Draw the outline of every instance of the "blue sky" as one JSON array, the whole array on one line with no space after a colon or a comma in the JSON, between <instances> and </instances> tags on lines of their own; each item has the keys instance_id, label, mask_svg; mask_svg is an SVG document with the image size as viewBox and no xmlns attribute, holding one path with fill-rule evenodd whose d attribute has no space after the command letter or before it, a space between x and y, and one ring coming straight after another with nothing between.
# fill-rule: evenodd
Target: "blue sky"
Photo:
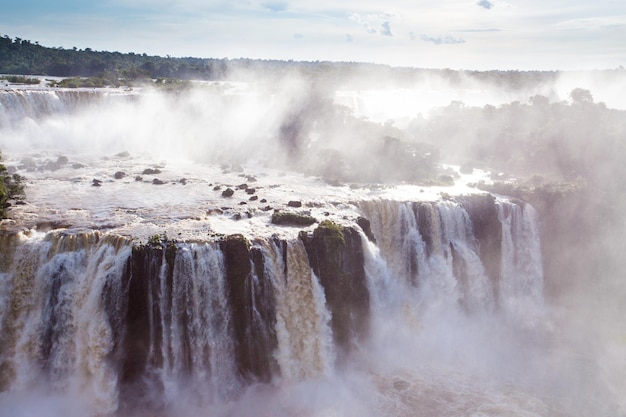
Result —
<instances>
[{"instance_id":1,"label":"blue sky","mask_svg":"<svg viewBox=\"0 0 626 417\"><path fill-rule=\"evenodd\" d=\"M601 69L626 66L626 0L386 0L230 0L102 0L95 2L72 0L0 0L0 34L37 41L42 45L177 56L349 61L374 62L400 66L464 69Z\"/></svg>"}]
</instances>

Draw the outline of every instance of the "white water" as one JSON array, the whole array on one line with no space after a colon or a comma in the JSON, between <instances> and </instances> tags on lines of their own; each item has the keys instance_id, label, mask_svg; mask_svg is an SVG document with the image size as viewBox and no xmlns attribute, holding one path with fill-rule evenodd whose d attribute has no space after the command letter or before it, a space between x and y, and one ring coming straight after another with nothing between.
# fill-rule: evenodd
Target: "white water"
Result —
<instances>
[{"instance_id":1,"label":"white water","mask_svg":"<svg viewBox=\"0 0 626 417\"><path fill-rule=\"evenodd\" d=\"M369 337L340 369L335 366L333 340L323 290L309 265L301 240L286 241L286 252L273 240L258 240L276 300L276 329L278 346L274 354L280 368L271 384L244 388L236 376L222 253L215 244L186 244L179 246L173 271L172 287L167 286L165 268L158 273L158 299L152 301L157 309L163 331L161 345L153 338L150 346L160 346L163 363L147 373L164 388L162 396L151 400L167 407L161 412L168 416L194 415L335 416L498 415L517 416L580 415L610 408L610 404L594 404L569 396L564 364L582 366L573 358L563 358L552 338L551 318L543 300L538 236L532 207L500 202L500 220L503 226L501 280L498 293L481 268L466 211L453 202L430 203L431 248L417 229L417 215L410 203L384 201L365 202L362 213L371 217L374 234L381 238L379 247L363 237L365 265L371 296L371 328ZM10 390L0 395L0 414L62 416L74 409L74 398L82 398L76 415L107 415L119 407L116 365L106 358L112 350L112 331L103 306L103 285L117 285L130 250L127 241L116 241L94 234L67 236L35 235L21 238L10 270L2 275L11 288L2 294L3 316L17 315L8 321L16 346L3 356L15 373ZM456 276L452 261L452 247L463 260L465 277ZM53 342L48 361L43 364L39 359L48 336ZM43 410L31 400L37 395L54 405ZM381 236L398 236L399 240L387 243ZM408 267L412 260L407 255L415 256L416 271Z\"/></svg>"},{"instance_id":2,"label":"white water","mask_svg":"<svg viewBox=\"0 0 626 417\"><path fill-rule=\"evenodd\" d=\"M334 356L332 337L330 326L330 314L326 309L324 293L308 262L304 246L300 240L286 242L286 259L283 259L282 249L274 243L265 242L266 259L270 261L267 267L277 300L276 329L278 344L277 358L281 374L286 383L330 375L333 366Z\"/></svg>"}]
</instances>

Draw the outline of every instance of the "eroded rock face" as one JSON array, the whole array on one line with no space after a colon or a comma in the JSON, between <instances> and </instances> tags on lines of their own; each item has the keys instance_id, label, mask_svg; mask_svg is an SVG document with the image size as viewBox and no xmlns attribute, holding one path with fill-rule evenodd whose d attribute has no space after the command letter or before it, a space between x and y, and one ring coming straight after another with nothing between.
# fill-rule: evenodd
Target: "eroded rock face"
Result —
<instances>
[{"instance_id":1,"label":"eroded rock face","mask_svg":"<svg viewBox=\"0 0 626 417\"><path fill-rule=\"evenodd\" d=\"M271 284L265 280L262 254L256 249L251 249L249 241L243 235L231 235L219 243L224 256L228 287L228 292L233 318L236 362L240 376L246 380L268 382L277 366L272 355L277 345L275 330L275 304ZM254 300L263 300L262 303L255 303Z\"/></svg>"},{"instance_id":2,"label":"eroded rock face","mask_svg":"<svg viewBox=\"0 0 626 417\"><path fill-rule=\"evenodd\" d=\"M338 225L330 221L323 221L312 234L301 233L300 238L304 243L308 256L310 265L317 277L318 276L326 297L326 302L332 316L332 327L334 340L338 347L342 349L339 356L346 354L355 347L357 343L366 336L369 325L369 293L364 268L364 259L360 235L355 229Z\"/></svg>"},{"instance_id":3,"label":"eroded rock face","mask_svg":"<svg viewBox=\"0 0 626 417\"><path fill-rule=\"evenodd\" d=\"M485 195L476 195L463 197L461 203L469 215L472 225L474 236L478 242L479 250L479 255L488 277L494 284L494 288L498 288L502 251L501 245L502 239L502 225L499 220L495 197L490 194Z\"/></svg>"},{"instance_id":4,"label":"eroded rock face","mask_svg":"<svg viewBox=\"0 0 626 417\"><path fill-rule=\"evenodd\" d=\"M127 388L121 392L121 401L123 405L127 403L135 406L150 402L149 398L142 399L142 395L154 389L146 377L150 369L155 369L163 366L163 359L161 346L163 333L162 325L163 321L158 305L161 297L167 297L168 294L161 294L159 280L162 267L165 266L166 279L169 284L169 294L171 298L171 285L176 247L172 245L167 249L159 246L139 245L133 248L127 271L127 276L122 280L126 283L128 290L127 308L125 323L125 337L123 341L124 350L122 364L121 383ZM164 251L170 251L165 257Z\"/></svg>"}]
</instances>

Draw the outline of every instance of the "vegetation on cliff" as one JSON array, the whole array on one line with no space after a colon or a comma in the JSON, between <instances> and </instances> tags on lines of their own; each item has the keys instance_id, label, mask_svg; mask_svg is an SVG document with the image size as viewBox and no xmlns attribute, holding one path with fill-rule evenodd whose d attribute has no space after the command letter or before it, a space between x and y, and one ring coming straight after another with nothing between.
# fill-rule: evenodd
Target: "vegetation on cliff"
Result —
<instances>
[{"instance_id":1,"label":"vegetation on cliff","mask_svg":"<svg viewBox=\"0 0 626 417\"><path fill-rule=\"evenodd\" d=\"M22 183L22 178L16 173L11 174L5 166L1 163L2 157L0 152L0 218L5 218L6 214L6 210L10 205L10 200L19 200L23 198L25 194L24 191L24 187Z\"/></svg>"}]
</instances>

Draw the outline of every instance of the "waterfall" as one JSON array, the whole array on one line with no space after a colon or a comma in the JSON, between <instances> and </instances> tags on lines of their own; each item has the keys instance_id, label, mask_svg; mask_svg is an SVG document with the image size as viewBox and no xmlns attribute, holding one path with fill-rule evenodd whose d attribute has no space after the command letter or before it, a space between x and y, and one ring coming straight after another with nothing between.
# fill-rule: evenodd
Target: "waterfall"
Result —
<instances>
[{"instance_id":1,"label":"waterfall","mask_svg":"<svg viewBox=\"0 0 626 417\"><path fill-rule=\"evenodd\" d=\"M57 114L65 114L76 110L105 96L105 93L85 90L60 90L0 90L0 107L3 111L0 114L0 127L7 126L10 122L18 121L25 118L36 119Z\"/></svg>"},{"instance_id":2,"label":"waterfall","mask_svg":"<svg viewBox=\"0 0 626 417\"><path fill-rule=\"evenodd\" d=\"M153 293L157 295L157 300L152 300L159 308L152 318L159 317L159 322L151 322L151 350L161 349L149 362L154 367L148 371L159 376L164 389L164 403L170 403L184 396L193 398L193 394L207 393L201 397L208 402L231 397L233 391L237 389L236 368L232 332L232 319L227 299L223 257L216 244L191 244L177 249L172 272L169 277L167 259L163 259L159 270L157 287ZM163 251L162 257L167 257L167 251ZM161 341L155 336L160 333ZM162 358L162 363L155 359Z\"/></svg>"},{"instance_id":3,"label":"waterfall","mask_svg":"<svg viewBox=\"0 0 626 417\"><path fill-rule=\"evenodd\" d=\"M468 213L459 203L445 201L436 203L412 203L385 201L363 202L361 206L367 217L371 220L373 232L379 242L381 254L387 261L393 275L416 287L420 287L422 296L429 300L449 300L445 303L460 303L470 311L489 310L494 307L494 292L481 261L478 251L478 243L473 233L472 223Z\"/></svg>"},{"instance_id":4,"label":"waterfall","mask_svg":"<svg viewBox=\"0 0 626 417\"><path fill-rule=\"evenodd\" d=\"M96 233L79 235L35 235L27 238L17 247L11 269L3 274L2 279L9 288L9 300L2 306L7 309L2 312L2 348L1 355L3 389L26 390L43 385L53 392L65 391L88 398L91 403L105 412L116 411L118 398L117 373L109 367L108 358L115 348L115 332L106 314L115 312L116 304L123 300L119 293L126 258L130 252L130 246L122 239L103 237ZM112 301L113 305L106 306L105 301Z\"/></svg>"},{"instance_id":5,"label":"waterfall","mask_svg":"<svg viewBox=\"0 0 626 417\"><path fill-rule=\"evenodd\" d=\"M276 316L276 331L278 339L278 350L276 354L282 377L288 380L298 380L315 377L329 373L334 362L331 330L329 325L330 315L326 307L324 294L318 279L311 269L303 243L299 240L284 242L264 242L264 252L269 261L267 265L267 271L273 285L276 296L277 307Z\"/></svg>"},{"instance_id":6,"label":"waterfall","mask_svg":"<svg viewBox=\"0 0 626 417\"><path fill-rule=\"evenodd\" d=\"M384 385L389 377L381 367L419 369L436 364L457 364L459 370L471 363L492 363L491 356L511 361L504 347L489 338L490 332L505 329L500 314L527 315L543 305L540 245L536 213L529 204L480 197L438 202L405 202L378 200L359 202L359 210L371 223L371 232L354 223L321 222L312 232L301 232L296 238L246 238L237 234L206 242L166 242L142 246L129 239L98 232L49 232L0 236L0 410L23 393L81 400L83 415L116 416L151 410L158 414L177 416L183 410L213 410L242 400L250 388L261 385L287 387L313 381L335 381L352 367L372 373L372 379ZM439 369L433 365L426 374Z\"/></svg>"},{"instance_id":7,"label":"waterfall","mask_svg":"<svg viewBox=\"0 0 626 417\"><path fill-rule=\"evenodd\" d=\"M498 218L503 225L500 296L502 304L517 314L525 314L529 306L536 307L543 305L543 274L541 258L540 241L535 209L528 204L518 205L505 202L498 202Z\"/></svg>"}]
</instances>

